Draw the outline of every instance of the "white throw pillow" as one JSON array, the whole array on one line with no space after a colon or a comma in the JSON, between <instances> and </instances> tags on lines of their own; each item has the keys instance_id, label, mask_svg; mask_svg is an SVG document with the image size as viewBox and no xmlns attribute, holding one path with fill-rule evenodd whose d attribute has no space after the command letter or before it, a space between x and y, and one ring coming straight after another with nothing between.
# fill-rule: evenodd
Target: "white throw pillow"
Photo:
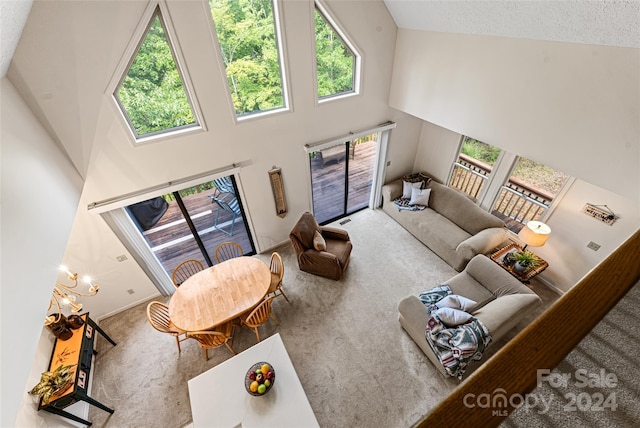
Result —
<instances>
[{"instance_id":1,"label":"white throw pillow","mask_svg":"<svg viewBox=\"0 0 640 428\"><path fill-rule=\"evenodd\" d=\"M402 197L403 199L407 199L411 198L412 193L412 189L416 188L419 189L422 185L422 181L415 182L411 182L403 181L403 193Z\"/></svg>"},{"instance_id":2,"label":"white throw pillow","mask_svg":"<svg viewBox=\"0 0 640 428\"><path fill-rule=\"evenodd\" d=\"M463 296L457 295L452 294L445 297L436 303L437 308L448 308L459 309L466 312L470 312L478 303Z\"/></svg>"},{"instance_id":3,"label":"white throw pillow","mask_svg":"<svg viewBox=\"0 0 640 428\"><path fill-rule=\"evenodd\" d=\"M409 205L419 205L423 206L428 207L428 205L431 189L429 188L423 189L415 188L411 188L411 197Z\"/></svg>"},{"instance_id":4,"label":"white throw pillow","mask_svg":"<svg viewBox=\"0 0 640 428\"><path fill-rule=\"evenodd\" d=\"M457 309L449 308L442 308L435 311L433 315L438 317L443 324L449 327L453 327L468 322L472 317L471 315L463 311Z\"/></svg>"}]
</instances>

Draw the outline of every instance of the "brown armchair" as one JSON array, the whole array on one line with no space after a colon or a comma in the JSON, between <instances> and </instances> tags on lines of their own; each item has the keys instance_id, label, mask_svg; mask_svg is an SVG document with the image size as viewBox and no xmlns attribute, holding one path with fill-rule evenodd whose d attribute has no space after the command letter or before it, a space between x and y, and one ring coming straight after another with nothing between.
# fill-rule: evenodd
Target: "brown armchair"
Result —
<instances>
[{"instance_id":1,"label":"brown armchair","mask_svg":"<svg viewBox=\"0 0 640 428\"><path fill-rule=\"evenodd\" d=\"M340 279L348 265L352 246L347 231L327 226L319 226L313 215L309 212L305 212L294 227L290 234L290 238L296 252L299 268L303 271L336 280ZM317 230L324 240L326 249L318 251L314 245L314 235Z\"/></svg>"}]
</instances>

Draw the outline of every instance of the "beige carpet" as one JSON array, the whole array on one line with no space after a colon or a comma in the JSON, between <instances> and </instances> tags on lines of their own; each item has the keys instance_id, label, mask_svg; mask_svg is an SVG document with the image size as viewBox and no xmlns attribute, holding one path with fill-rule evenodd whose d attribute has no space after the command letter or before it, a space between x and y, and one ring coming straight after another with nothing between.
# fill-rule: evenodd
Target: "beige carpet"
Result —
<instances>
[{"instance_id":1,"label":"beige carpet","mask_svg":"<svg viewBox=\"0 0 640 428\"><path fill-rule=\"evenodd\" d=\"M350 265L343 279L337 282L298 271L292 247L288 244L278 248L285 265L284 288L292 303L279 298L274 301L273 309L280 322L280 327L270 323L260 328L262 337L280 333L321 427L406 427L414 423L447 395L458 383L439 374L401 327L397 319L397 303L408 294L415 294L443 283L456 272L380 210L365 210L348 217L351 221L339 226L349 231L354 247ZM210 360L205 362L203 352L194 341L183 342L180 355L173 338L153 330L146 321L144 304L100 322L101 326L119 344L115 348L99 338L91 396L115 409L113 416L92 407L89 415L95 427L183 427L191 421L187 381L232 356L224 347L210 351ZM234 347L239 353L256 343L255 335L244 327L236 335ZM532 285L545 301L545 307L557 297L544 286ZM256 256L267 262L270 254Z\"/></svg>"}]
</instances>

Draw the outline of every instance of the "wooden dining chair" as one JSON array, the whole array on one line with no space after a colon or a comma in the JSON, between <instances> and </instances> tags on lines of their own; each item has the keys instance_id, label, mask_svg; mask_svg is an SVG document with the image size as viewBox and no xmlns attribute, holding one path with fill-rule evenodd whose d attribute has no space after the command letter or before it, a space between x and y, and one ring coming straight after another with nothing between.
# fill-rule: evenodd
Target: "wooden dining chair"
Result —
<instances>
[{"instance_id":1,"label":"wooden dining chair","mask_svg":"<svg viewBox=\"0 0 640 428\"><path fill-rule=\"evenodd\" d=\"M277 252L273 252L271 256L270 262L271 280L270 286L267 293L267 297L271 296L276 297L281 294L289 303L289 300L284 291L282 287L282 282L284 274L284 267L281 256Z\"/></svg>"},{"instance_id":2,"label":"wooden dining chair","mask_svg":"<svg viewBox=\"0 0 640 428\"><path fill-rule=\"evenodd\" d=\"M218 246L215 251L215 256L218 263L237 257L241 257L244 254L241 246L237 243L228 241L229 242L224 242L219 245Z\"/></svg>"},{"instance_id":3,"label":"wooden dining chair","mask_svg":"<svg viewBox=\"0 0 640 428\"><path fill-rule=\"evenodd\" d=\"M240 319L243 326L244 324L255 332L258 342L261 341L259 334L258 328L272 318L275 324L279 326L279 322L273 314L271 308L273 297L271 297L262 301L253 309L247 314L240 315Z\"/></svg>"},{"instance_id":4,"label":"wooden dining chair","mask_svg":"<svg viewBox=\"0 0 640 428\"><path fill-rule=\"evenodd\" d=\"M196 340L201 348L204 349L206 361L208 361L208 350L214 348L220 347L224 345L235 355L238 353L232 348L234 326L230 321L219 326L217 326L212 330L204 331L188 332L186 333L188 338L192 338ZM231 339L231 344L228 343Z\"/></svg>"},{"instance_id":5,"label":"wooden dining chair","mask_svg":"<svg viewBox=\"0 0 640 428\"><path fill-rule=\"evenodd\" d=\"M148 322L150 323L152 327L161 332L169 334L175 337L179 352L181 352L180 342L186 340L187 337L180 338L181 334L185 336L186 332L173 325L169 317L168 306L160 302L154 301L148 304L146 313Z\"/></svg>"},{"instance_id":6,"label":"wooden dining chair","mask_svg":"<svg viewBox=\"0 0 640 428\"><path fill-rule=\"evenodd\" d=\"M174 270L172 274L172 281L175 287L177 288L187 279L194 274L203 270L204 266L200 261L191 259L183 262L178 265Z\"/></svg>"}]
</instances>

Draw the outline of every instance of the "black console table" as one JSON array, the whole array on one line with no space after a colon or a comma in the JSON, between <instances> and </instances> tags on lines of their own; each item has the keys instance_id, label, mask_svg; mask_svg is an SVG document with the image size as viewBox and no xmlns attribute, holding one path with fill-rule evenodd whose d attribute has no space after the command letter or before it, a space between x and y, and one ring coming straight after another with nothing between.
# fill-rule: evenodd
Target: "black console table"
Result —
<instances>
[{"instance_id":1,"label":"black console table","mask_svg":"<svg viewBox=\"0 0 640 428\"><path fill-rule=\"evenodd\" d=\"M81 316L85 323L81 327L73 331L72 337L67 340L56 339L48 371L51 371L62 365L75 365L69 372L73 373L74 380L73 385L53 396L47 405L41 399L37 410L45 410L91 427L92 422L83 419L64 410L68 406L79 401L84 401L112 414L114 410L88 396L87 391L93 356L97 353L94 348L95 336L96 331L114 346L117 344L91 319L88 313Z\"/></svg>"}]
</instances>

